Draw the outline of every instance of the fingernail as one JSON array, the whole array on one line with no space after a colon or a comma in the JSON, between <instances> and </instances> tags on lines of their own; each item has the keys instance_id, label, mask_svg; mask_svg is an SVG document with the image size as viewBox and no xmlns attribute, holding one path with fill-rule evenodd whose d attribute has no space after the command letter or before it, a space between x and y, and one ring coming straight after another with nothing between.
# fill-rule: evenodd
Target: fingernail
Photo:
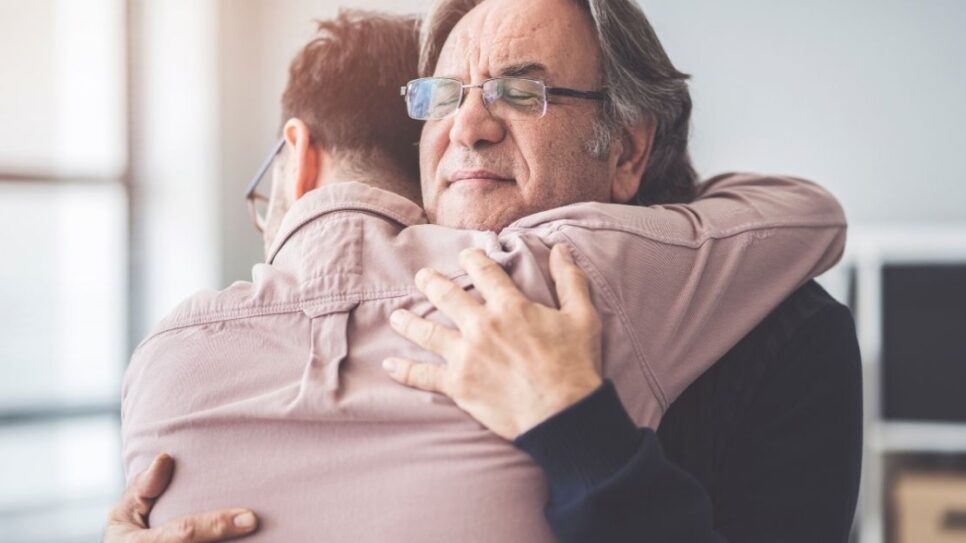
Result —
<instances>
[{"instance_id":1,"label":"fingernail","mask_svg":"<svg viewBox=\"0 0 966 543\"><path fill-rule=\"evenodd\" d=\"M385 359L382 363L383 369L391 373L395 372L396 364L395 360L391 359Z\"/></svg>"},{"instance_id":2,"label":"fingernail","mask_svg":"<svg viewBox=\"0 0 966 543\"><path fill-rule=\"evenodd\" d=\"M148 470L150 470L156 467L161 461L164 455L163 453L158 455L157 455L152 462L149 467Z\"/></svg>"},{"instance_id":3,"label":"fingernail","mask_svg":"<svg viewBox=\"0 0 966 543\"><path fill-rule=\"evenodd\" d=\"M390 318L390 323L395 326L399 326L402 324L404 317L402 310L396 310L391 313Z\"/></svg>"},{"instance_id":4,"label":"fingernail","mask_svg":"<svg viewBox=\"0 0 966 543\"><path fill-rule=\"evenodd\" d=\"M233 522L234 526L238 528L246 529L250 529L255 527L256 521L255 515L251 512L246 512L241 514L234 517Z\"/></svg>"},{"instance_id":5,"label":"fingernail","mask_svg":"<svg viewBox=\"0 0 966 543\"><path fill-rule=\"evenodd\" d=\"M428 268L421 268L417 273L415 277L415 281L417 285L422 285L429 278L432 271Z\"/></svg>"}]
</instances>

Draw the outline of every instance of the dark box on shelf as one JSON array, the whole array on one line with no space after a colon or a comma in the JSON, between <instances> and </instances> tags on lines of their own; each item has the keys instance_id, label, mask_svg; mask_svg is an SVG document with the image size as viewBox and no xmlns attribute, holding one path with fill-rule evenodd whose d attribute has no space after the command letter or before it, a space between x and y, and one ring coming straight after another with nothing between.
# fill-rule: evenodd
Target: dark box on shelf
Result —
<instances>
[{"instance_id":1,"label":"dark box on shelf","mask_svg":"<svg viewBox=\"0 0 966 543\"><path fill-rule=\"evenodd\" d=\"M966 422L966 264L888 265L883 268L882 285L883 332L882 343L882 414L886 419L949 422Z\"/></svg>"}]
</instances>

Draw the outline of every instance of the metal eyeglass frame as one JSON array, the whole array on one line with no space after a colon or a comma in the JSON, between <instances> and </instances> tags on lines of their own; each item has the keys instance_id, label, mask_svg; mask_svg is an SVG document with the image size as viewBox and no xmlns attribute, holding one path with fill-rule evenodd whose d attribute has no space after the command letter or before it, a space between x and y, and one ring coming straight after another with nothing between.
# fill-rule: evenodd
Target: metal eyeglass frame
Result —
<instances>
[{"instance_id":1,"label":"metal eyeglass frame","mask_svg":"<svg viewBox=\"0 0 966 543\"><path fill-rule=\"evenodd\" d=\"M520 80L535 83L541 86L544 92L543 97L543 107L539 115L529 119L542 118L546 113L549 103L548 95L564 96L590 100L602 101L607 99L606 88L602 88L598 91L583 91L571 88L547 86L543 80L517 77L496 77L487 79L478 84L465 84L460 80L454 78L438 77L425 77L409 81L406 85L400 88L400 95L407 99L407 114L409 113L408 100L410 87L417 82L428 80L443 80L457 82L461 88L460 97L453 111L441 117L421 119L409 116L417 120L439 120L454 114L461 106L467 89L478 88L482 90L484 85L491 81L510 80ZM481 94L481 99L485 108L489 111L489 107Z\"/></svg>"},{"instance_id":2,"label":"metal eyeglass frame","mask_svg":"<svg viewBox=\"0 0 966 543\"><path fill-rule=\"evenodd\" d=\"M273 148L269 155L264 159L256 173L247 186L244 196L248 204L254 226L260 233L264 232L265 224L265 217L259 217L256 205L259 201L268 202L270 198L256 192L257 187L274 160L284 147L285 143L285 138L280 138Z\"/></svg>"}]
</instances>

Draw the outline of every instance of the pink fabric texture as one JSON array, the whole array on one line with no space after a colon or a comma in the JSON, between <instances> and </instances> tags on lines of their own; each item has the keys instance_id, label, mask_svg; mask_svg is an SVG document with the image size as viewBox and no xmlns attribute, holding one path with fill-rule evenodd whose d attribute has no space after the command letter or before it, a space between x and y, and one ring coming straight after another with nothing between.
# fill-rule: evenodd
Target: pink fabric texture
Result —
<instances>
[{"instance_id":1,"label":"pink fabric texture","mask_svg":"<svg viewBox=\"0 0 966 543\"><path fill-rule=\"evenodd\" d=\"M244 506L258 511L263 525L253 541L452 542L554 541L542 514L547 488L539 470L525 454L481 426L445 397L403 387L385 375L380 362L389 355L444 363L396 334L387 322L397 307L454 326L415 289L412 278L421 267L434 267L480 298L457 262L460 249L477 246L502 265L529 299L557 307L547 262L551 246L568 242L578 264L591 279L593 300L603 320L603 375L614 382L624 404L637 424L656 427L670 402L795 289L834 264L844 249L846 222L835 198L813 183L793 178L729 173L706 182L694 204L644 207L597 203L574 204L524 217L498 233L428 225L421 207L398 195L355 182L331 184L306 194L288 213L266 264L255 265L251 282L238 282L219 292L202 292L186 300L139 345L125 376L122 395L123 455L128 478L147 467L155 454L166 450L179 461L173 482L151 512L151 524L210 509Z\"/></svg>"}]
</instances>

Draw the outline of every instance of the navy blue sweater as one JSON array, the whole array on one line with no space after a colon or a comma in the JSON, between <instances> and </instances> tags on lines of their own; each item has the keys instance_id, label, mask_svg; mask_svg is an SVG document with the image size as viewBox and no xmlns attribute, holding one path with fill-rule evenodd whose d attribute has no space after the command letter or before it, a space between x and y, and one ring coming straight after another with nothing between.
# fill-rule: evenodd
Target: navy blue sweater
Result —
<instances>
[{"instance_id":1,"label":"navy blue sweater","mask_svg":"<svg viewBox=\"0 0 966 543\"><path fill-rule=\"evenodd\" d=\"M517 438L515 444L530 455L546 474L550 497L544 513L560 541L602 543L632 541L677 542L847 542L857 499L861 457L862 409L860 360L851 313L812 281L797 291L687 390L668 410L658 432L634 426L610 382L605 382L596 392Z\"/></svg>"}]
</instances>

